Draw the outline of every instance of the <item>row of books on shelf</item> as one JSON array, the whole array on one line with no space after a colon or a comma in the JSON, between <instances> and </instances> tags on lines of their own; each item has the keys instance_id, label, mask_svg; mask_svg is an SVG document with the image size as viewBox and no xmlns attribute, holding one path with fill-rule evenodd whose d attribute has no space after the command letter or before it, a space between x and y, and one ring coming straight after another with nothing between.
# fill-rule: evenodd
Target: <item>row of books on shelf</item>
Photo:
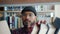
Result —
<instances>
[{"instance_id":1,"label":"row of books on shelf","mask_svg":"<svg viewBox=\"0 0 60 34\"><path fill-rule=\"evenodd\" d=\"M15 29L19 28L23 26L22 21L20 17L16 16L16 14L11 14L13 15L9 14L11 15L7 14L8 15L10 16L6 16L6 19L10 28L10 29L14 29L15 27ZM49 23L51 17L54 17L54 13L40 13L38 14L37 15L37 20L35 21L40 20L46 20L47 22L47 19Z\"/></svg>"},{"instance_id":2,"label":"row of books on shelf","mask_svg":"<svg viewBox=\"0 0 60 34\"><path fill-rule=\"evenodd\" d=\"M31 6L33 7L37 10L35 11L43 11L50 10L54 10L54 5L34 5L36 6ZM23 9L23 8L27 6L5 6L4 9L6 11L19 11Z\"/></svg>"},{"instance_id":3,"label":"row of books on shelf","mask_svg":"<svg viewBox=\"0 0 60 34\"><path fill-rule=\"evenodd\" d=\"M14 16L7 16L6 19L8 23L9 28L12 29L16 29L21 27L22 25L22 21L20 17Z\"/></svg>"},{"instance_id":4,"label":"row of books on shelf","mask_svg":"<svg viewBox=\"0 0 60 34\"><path fill-rule=\"evenodd\" d=\"M14 16L7 16L6 18L8 25L10 29L16 29L22 27L23 27L22 21L20 17ZM50 22L50 19L52 18L45 18L38 16L37 20L46 20L48 22L46 23Z\"/></svg>"}]
</instances>

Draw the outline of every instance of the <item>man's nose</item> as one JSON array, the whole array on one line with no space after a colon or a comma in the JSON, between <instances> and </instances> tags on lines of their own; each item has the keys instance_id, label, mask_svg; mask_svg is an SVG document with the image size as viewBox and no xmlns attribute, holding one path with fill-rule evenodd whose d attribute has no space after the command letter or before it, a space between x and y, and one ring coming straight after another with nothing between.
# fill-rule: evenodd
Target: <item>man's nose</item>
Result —
<instances>
[{"instance_id":1,"label":"man's nose","mask_svg":"<svg viewBox=\"0 0 60 34\"><path fill-rule=\"evenodd\" d=\"M26 19L29 19L29 16L26 16Z\"/></svg>"}]
</instances>

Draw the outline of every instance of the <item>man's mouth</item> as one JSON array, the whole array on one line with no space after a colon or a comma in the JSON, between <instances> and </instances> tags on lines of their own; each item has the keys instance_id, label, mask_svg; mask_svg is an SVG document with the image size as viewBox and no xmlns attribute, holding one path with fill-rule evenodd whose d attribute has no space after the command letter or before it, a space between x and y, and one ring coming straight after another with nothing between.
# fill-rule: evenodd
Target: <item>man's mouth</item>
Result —
<instances>
[{"instance_id":1,"label":"man's mouth","mask_svg":"<svg viewBox=\"0 0 60 34\"><path fill-rule=\"evenodd\" d=\"M28 21L26 21L22 24L25 24L23 25L28 27L28 26L32 24Z\"/></svg>"}]
</instances>

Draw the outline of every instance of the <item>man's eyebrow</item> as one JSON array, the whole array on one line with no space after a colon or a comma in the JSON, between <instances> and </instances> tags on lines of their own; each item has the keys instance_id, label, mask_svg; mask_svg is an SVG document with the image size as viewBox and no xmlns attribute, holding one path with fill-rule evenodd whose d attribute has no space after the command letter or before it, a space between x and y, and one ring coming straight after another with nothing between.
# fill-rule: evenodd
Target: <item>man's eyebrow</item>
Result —
<instances>
[{"instance_id":1,"label":"man's eyebrow","mask_svg":"<svg viewBox=\"0 0 60 34\"><path fill-rule=\"evenodd\" d=\"M30 14L32 14L31 12Z\"/></svg>"}]
</instances>

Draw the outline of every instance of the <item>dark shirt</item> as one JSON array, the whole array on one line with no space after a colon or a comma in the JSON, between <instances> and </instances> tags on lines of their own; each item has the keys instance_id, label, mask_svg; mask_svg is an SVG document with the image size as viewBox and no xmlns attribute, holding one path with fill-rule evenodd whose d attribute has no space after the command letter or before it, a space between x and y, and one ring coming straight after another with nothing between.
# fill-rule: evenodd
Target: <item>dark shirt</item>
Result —
<instances>
[{"instance_id":1,"label":"dark shirt","mask_svg":"<svg viewBox=\"0 0 60 34\"><path fill-rule=\"evenodd\" d=\"M24 27L22 28L11 31L12 33L13 34L31 34L31 33L33 29L33 27L28 28ZM40 26L37 22L36 24L37 26L40 31ZM37 34L40 32L38 30Z\"/></svg>"},{"instance_id":2,"label":"dark shirt","mask_svg":"<svg viewBox=\"0 0 60 34\"><path fill-rule=\"evenodd\" d=\"M29 28L29 32L27 28L23 27L24 28L17 29L12 31L12 34L31 34L33 28Z\"/></svg>"}]
</instances>

